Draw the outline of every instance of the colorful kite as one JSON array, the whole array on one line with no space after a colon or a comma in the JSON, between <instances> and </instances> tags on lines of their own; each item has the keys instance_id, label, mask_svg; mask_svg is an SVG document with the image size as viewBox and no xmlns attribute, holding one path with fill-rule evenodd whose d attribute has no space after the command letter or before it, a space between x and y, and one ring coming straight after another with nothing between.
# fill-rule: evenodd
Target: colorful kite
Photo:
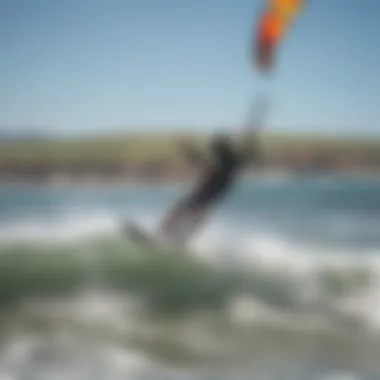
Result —
<instances>
[{"instance_id":1,"label":"colorful kite","mask_svg":"<svg viewBox=\"0 0 380 380\"><path fill-rule=\"evenodd\" d=\"M254 50L254 59L255 65L261 70L269 71L272 68L274 57L277 47L282 40L292 21L298 14L303 6L304 0L267 0L266 5L260 14L257 26Z\"/></svg>"}]
</instances>

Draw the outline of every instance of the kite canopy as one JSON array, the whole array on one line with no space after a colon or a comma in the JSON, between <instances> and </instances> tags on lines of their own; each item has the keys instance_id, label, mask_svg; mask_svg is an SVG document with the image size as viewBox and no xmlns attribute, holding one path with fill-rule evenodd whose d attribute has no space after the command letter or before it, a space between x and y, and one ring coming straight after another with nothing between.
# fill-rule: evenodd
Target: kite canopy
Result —
<instances>
[{"instance_id":1,"label":"kite canopy","mask_svg":"<svg viewBox=\"0 0 380 380\"><path fill-rule=\"evenodd\" d=\"M256 67L261 71L267 71L271 69L273 65L274 57L278 44L281 42L292 21L298 14L303 6L304 0L267 0L264 8L260 14L257 25L256 34L254 41L254 62Z\"/></svg>"},{"instance_id":2,"label":"kite canopy","mask_svg":"<svg viewBox=\"0 0 380 380\"><path fill-rule=\"evenodd\" d=\"M302 7L304 2L304 0L269 0L268 3L270 9L282 15L283 18L290 19L294 17L298 14Z\"/></svg>"}]
</instances>

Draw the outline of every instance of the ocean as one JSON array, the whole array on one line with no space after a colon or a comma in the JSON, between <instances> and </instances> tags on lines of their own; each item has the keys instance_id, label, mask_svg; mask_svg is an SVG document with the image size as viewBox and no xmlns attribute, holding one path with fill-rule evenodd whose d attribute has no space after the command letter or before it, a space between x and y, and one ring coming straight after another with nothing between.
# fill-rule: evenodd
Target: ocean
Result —
<instances>
[{"instance_id":1,"label":"ocean","mask_svg":"<svg viewBox=\"0 0 380 380\"><path fill-rule=\"evenodd\" d=\"M63 186L0 185L0 379L142 380L165 379L213 380L217 379L256 380L365 380L380 379L380 178L344 176L299 176L290 178L243 179L214 213L206 225L194 238L187 251L163 252L135 246L125 238L121 226L125 220L136 221L148 229L153 229L173 203L186 193L186 185L124 186L67 185Z\"/></svg>"}]
</instances>

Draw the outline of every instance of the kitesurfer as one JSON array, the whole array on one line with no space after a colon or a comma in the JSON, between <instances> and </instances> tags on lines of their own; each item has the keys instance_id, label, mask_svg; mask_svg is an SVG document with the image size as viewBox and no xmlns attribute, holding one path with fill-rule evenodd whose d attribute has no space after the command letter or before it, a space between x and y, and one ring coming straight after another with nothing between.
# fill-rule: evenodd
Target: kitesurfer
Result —
<instances>
[{"instance_id":1,"label":"kitesurfer","mask_svg":"<svg viewBox=\"0 0 380 380\"><path fill-rule=\"evenodd\" d=\"M222 135L217 135L212 140L210 144L210 157L206 157L199 153L194 147L186 143L182 144L183 150L187 159L201 169L199 179L194 187L188 196L178 202L168 214L159 228L159 232L161 236L172 238L178 238L183 241L190 237L200 226L210 212L229 192L236 181L237 177L248 164L257 162L258 152L257 135L248 143L244 143L242 147L238 148L229 137Z\"/></svg>"}]
</instances>

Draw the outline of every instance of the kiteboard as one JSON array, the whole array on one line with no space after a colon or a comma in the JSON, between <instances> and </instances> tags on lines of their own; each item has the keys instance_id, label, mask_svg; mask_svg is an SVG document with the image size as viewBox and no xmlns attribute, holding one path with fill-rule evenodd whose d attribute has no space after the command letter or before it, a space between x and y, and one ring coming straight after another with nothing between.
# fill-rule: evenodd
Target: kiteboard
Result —
<instances>
[{"instance_id":1,"label":"kiteboard","mask_svg":"<svg viewBox=\"0 0 380 380\"><path fill-rule=\"evenodd\" d=\"M167 239L151 232L134 222L128 221L130 222L124 223L123 231L129 241L141 247L155 249L173 249L184 248L177 242L171 241L171 239Z\"/></svg>"}]
</instances>

